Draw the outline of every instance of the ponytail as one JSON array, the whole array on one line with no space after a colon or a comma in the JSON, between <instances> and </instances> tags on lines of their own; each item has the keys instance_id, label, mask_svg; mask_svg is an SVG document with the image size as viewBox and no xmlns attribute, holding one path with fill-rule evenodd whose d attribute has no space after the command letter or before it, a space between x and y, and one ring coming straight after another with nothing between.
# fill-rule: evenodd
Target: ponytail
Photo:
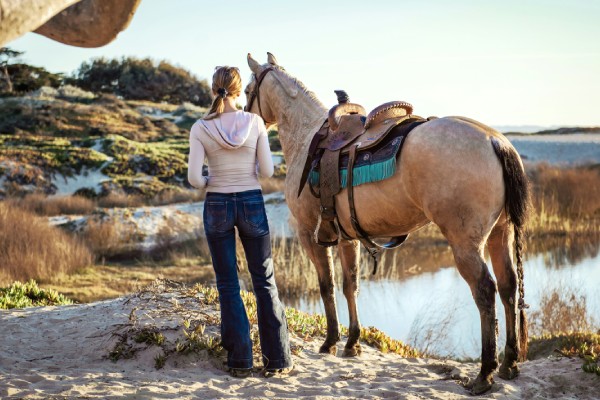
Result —
<instances>
[{"instance_id":1,"label":"ponytail","mask_svg":"<svg viewBox=\"0 0 600 400\"><path fill-rule=\"evenodd\" d=\"M222 113L223 113L225 105L224 104L224 98L220 96L216 96L213 101L211 107L207 113L203 118L205 120L209 120L217 117Z\"/></svg>"},{"instance_id":2,"label":"ponytail","mask_svg":"<svg viewBox=\"0 0 600 400\"><path fill-rule=\"evenodd\" d=\"M209 120L217 117L224 112L225 104L224 100L228 96L238 97L241 91L241 78L238 68L225 66L223 67L217 67L213 76L212 90L215 95L211 107L207 113L203 118L205 120Z\"/></svg>"}]
</instances>

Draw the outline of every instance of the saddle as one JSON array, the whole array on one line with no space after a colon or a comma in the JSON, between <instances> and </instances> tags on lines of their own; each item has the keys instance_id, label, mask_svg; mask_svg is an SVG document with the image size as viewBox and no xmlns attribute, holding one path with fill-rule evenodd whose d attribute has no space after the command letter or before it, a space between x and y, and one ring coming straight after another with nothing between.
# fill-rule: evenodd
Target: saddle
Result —
<instances>
[{"instance_id":1,"label":"saddle","mask_svg":"<svg viewBox=\"0 0 600 400\"><path fill-rule=\"evenodd\" d=\"M407 235L392 238L389 242L381 245L372 240L359 224L354 203L354 186L363 183L378 181L393 175L395 171L396 156L399 152L406 136L413 128L428 120L412 115L413 108L409 103L398 101L387 102L377 107L367 114L364 107L350 102L347 94L343 91L335 91L339 103L330 110L328 116L311 141L298 192L299 197L308 180L312 194L321 200L320 214L313 238L317 244L324 246L338 245L340 236L348 239L359 239L375 261L374 274L377 267L379 249L399 247L406 239ZM347 188L351 223L357 237L351 238L345 231L337 219L335 208L335 197L343 188ZM335 233L335 240L321 240L320 231L323 223L329 224Z\"/></svg>"}]
</instances>

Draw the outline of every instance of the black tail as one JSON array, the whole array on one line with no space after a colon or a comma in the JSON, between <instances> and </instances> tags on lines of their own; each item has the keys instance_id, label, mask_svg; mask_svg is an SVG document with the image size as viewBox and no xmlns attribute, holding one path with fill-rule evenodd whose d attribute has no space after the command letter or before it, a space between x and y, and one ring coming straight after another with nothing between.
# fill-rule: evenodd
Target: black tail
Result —
<instances>
[{"instance_id":1,"label":"black tail","mask_svg":"<svg viewBox=\"0 0 600 400\"><path fill-rule=\"evenodd\" d=\"M491 139L494 150L502 165L505 188L505 207L506 213L514 228L515 250L517 269L519 294L520 324L519 336L520 350L519 358L522 362L526 359L528 347L528 330L525 310L528 306L525 303L524 297L523 248L523 237L525 224L529 215L530 203L530 193L528 181L517 151L510 145L496 138Z\"/></svg>"}]
</instances>

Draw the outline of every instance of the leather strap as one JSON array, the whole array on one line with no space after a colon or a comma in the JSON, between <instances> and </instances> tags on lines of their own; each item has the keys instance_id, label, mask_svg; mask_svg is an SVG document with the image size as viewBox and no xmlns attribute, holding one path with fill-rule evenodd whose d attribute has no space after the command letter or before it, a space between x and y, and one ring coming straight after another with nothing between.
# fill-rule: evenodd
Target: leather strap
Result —
<instances>
[{"instance_id":1,"label":"leather strap","mask_svg":"<svg viewBox=\"0 0 600 400\"><path fill-rule=\"evenodd\" d=\"M338 151L325 150L321 160L320 183L319 185L320 191L321 213L323 220L332 221L336 218L335 201L335 196L341 191L341 187L339 173L339 164L340 152Z\"/></svg>"},{"instance_id":2,"label":"leather strap","mask_svg":"<svg viewBox=\"0 0 600 400\"><path fill-rule=\"evenodd\" d=\"M324 221L328 223L334 232L335 234L335 239L331 241L327 241L321 240L319 234L321 230L321 225L323 221L321 215L319 217L319 222L315 230L315 240L318 245L326 247L334 246L339 244L340 228L338 223L337 218L331 221Z\"/></svg>"},{"instance_id":3,"label":"leather strap","mask_svg":"<svg viewBox=\"0 0 600 400\"><path fill-rule=\"evenodd\" d=\"M266 123L270 124L273 122L268 122L263 116L261 107L259 90L262 82L268 73L274 69L273 67L269 67L264 70L258 76L254 75L256 78L256 82L254 90L250 93L251 97L249 98L248 102L245 107L245 111L250 112L254 101L256 98L259 110L259 115Z\"/></svg>"},{"instance_id":4,"label":"leather strap","mask_svg":"<svg viewBox=\"0 0 600 400\"><path fill-rule=\"evenodd\" d=\"M326 119L320 128L313 137L309 146L307 157L302 173L297 196L300 196L306 183L311 169L314 156L320 142L323 138L327 136L329 127Z\"/></svg>"},{"instance_id":5,"label":"leather strap","mask_svg":"<svg viewBox=\"0 0 600 400\"><path fill-rule=\"evenodd\" d=\"M355 207L353 183L353 171L357 150L361 143L356 143L351 146L349 153L349 159L347 173L347 180L348 198L350 214L350 218L352 226L355 231L358 238L374 260L373 276L377 270L380 249L388 249L400 246L406 239L408 235L392 237L390 241L382 245L380 245L372 240L366 232L362 228L359 223Z\"/></svg>"}]
</instances>

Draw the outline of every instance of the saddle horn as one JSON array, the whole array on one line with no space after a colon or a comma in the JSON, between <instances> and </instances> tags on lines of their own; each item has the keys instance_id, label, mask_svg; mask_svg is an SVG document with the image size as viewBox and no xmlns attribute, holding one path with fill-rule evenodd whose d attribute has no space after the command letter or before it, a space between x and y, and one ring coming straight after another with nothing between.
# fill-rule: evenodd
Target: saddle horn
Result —
<instances>
[{"instance_id":1,"label":"saddle horn","mask_svg":"<svg viewBox=\"0 0 600 400\"><path fill-rule=\"evenodd\" d=\"M344 115L352 114L356 114L364 116L366 115L366 110L360 105L354 103L350 103L348 94L342 90L334 90L338 100L338 104L331 108L328 115L328 120L331 130L335 131L339 126L339 118Z\"/></svg>"}]
</instances>

